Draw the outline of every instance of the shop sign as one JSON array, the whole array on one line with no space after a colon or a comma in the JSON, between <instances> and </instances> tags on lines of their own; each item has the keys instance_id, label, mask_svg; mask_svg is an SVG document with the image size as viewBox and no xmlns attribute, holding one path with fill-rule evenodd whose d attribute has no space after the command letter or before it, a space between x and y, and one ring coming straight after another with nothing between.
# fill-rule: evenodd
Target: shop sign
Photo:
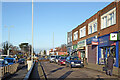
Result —
<instances>
[{"instance_id":1,"label":"shop sign","mask_svg":"<svg viewBox=\"0 0 120 80\"><path fill-rule=\"evenodd\" d=\"M86 40L81 40L83 41L79 41L78 44L78 48L81 47L87 46L86 45Z\"/></svg>"},{"instance_id":2,"label":"shop sign","mask_svg":"<svg viewBox=\"0 0 120 80\"><path fill-rule=\"evenodd\" d=\"M111 46L112 43L113 45L114 41L110 41L109 39L109 35L101 37L99 39L99 46L102 47L107 46Z\"/></svg>"},{"instance_id":3,"label":"shop sign","mask_svg":"<svg viewBox=\"0 0 120 80\"><path fill-rule=\"evenodd\" d=\"M87 45L91 44L94 45L98 45L98 38L92 37L90 39L89 37L86 41Z\"/></svg>"},{"instance_id":4,"label":"shop sign","mask_svg":"<svg viewBox=\"0 0 120 80\"><path fill-rule=\"evenodd\" d=\"M118 34L118 40L120 40L120 31Z\"/></svg>"},{"instance_id":5,"label":"shop sign","mask_svg":"<svg viewBox=\"0 0 120 80\"><path fill-rule=\"evenodd\" d=\"M73 45L73 49L76 49L77 47L77 45Z\"/></svg>"},{"instance_id":6,"label":"shop sign","mask_svg":"<svg viewBox=\"0 0 120 80\"><path fill-rule=\"evenodd\" d=\"M87 46L88 45L92 43L92 39L95 37L90 37L92 38L88 38L86 41Z\"/></svg>"},{"instance_id":7,"label":"shop sign","mask_svg":"<svg viewBox=\"0 0 120 80\"><path fill-rule=\"evenodd\" d=\"M113 41L117 41L117 36L118 38L117 33L111 33L110 36L110 40Z\"/></svg>"},{"instance_id":8,"label":"shop sign","mask_svg":"<svg viewBox=\"0 0 120 80\"><path fill-rule=\"evenodd\" d=\"M93 38L92 41L92 45L98 45L98 39L97 38Z\"/></svg>"}]
</instances>

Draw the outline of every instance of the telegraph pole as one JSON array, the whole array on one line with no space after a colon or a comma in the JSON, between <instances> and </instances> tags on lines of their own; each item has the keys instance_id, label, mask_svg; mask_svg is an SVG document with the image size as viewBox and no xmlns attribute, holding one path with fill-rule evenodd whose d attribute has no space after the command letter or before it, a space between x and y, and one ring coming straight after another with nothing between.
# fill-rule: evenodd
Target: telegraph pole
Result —
<instances>
[{"instance_id":1,"label":"telegraph pole","mask_svg":"<svg viewBox=\"0 0 120 80\"><path fill-rule=\"evenodd\" d=\"M33 0L32 1L32 63L33 61Z\"/></svg>"},{"instance_id":2,"label":"telegraph pole","mask_svg":"<svg viewBox=\"0 0 120 80\"><path fill-rule=\"evenodd\" d=\"M53 33L53 50L54 48L54 31Z\"/></svg>"}]
</instances>

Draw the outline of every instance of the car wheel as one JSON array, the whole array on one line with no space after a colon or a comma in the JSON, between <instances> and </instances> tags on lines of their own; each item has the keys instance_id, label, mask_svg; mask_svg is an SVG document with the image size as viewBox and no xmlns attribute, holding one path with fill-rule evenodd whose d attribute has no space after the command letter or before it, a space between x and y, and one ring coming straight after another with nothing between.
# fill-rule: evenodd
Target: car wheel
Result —
<instances>
[{"instance_id":1,"label":"car wheel","mask_svg":"<svg viewBox=\"0 0 120 80\"><path fill-rule=\"evenodd\" d=\"M81 67L82 68L85 66L82 64Z\"/></svg>"}]
</instances>

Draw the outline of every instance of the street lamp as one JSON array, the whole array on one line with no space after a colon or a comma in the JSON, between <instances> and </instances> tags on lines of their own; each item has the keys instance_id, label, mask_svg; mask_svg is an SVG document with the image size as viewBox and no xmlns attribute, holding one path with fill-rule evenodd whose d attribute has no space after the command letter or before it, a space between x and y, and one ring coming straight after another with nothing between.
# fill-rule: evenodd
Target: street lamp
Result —
<instances>
[{"instance_id":1,"label":"street lamp","mask_svg":"<svg viewBox=\"0 0 120 80\"><path fill-rule=\"evenodd\" d=\"M32 1L32 63L33 61L33 0Z\"/></svg>"},{"instance_id":2,"label":"street lamp","mask_svg":"<svg viewBox=\"0 0 120 80\"><path fill-rule=\"evenodd\" d=\"M7 29L8 27L8 47L7 54L9 57L9 52L10 40L10 28L14 27L12 26L8 26L10 27L5 26Z\"/></svg>"}]
</instances>

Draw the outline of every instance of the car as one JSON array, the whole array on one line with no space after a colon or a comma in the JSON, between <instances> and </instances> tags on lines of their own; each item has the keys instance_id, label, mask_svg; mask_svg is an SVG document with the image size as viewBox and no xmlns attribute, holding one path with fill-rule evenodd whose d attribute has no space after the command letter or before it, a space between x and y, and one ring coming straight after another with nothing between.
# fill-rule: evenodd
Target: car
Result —
<instances>
[{"instance_id":1,"label":"car","mask_svg":"<svg viewBox=\"0 0 120 80\"><path fill-rule=\"evenodd\" d=\"M19 65L20 64L24 64L25 63L25 59L21 58L18 60Z\"/></svg>"},{"instance_id":2,"label":"car","mask_svg":"<svg viewBox=\"0 0 120 80\"><path fill-rule=\"evenodd\" d=\"M66 63L66 57L60 57L58 60L58 65L65 65Z\"/></svg>"},{"instance_id":3,"label":"car","mask_svg":"<svg viewBox=\"0 0 120 80\"><path fill-rule=\"evenodd\" d=\"M84 65L82 61L80 60L81 59L76 56L68 56L66 59L66 67L71 67L69 68L76 67L84 67Z\"/></svg>"},{"instance_id":4,"label":"car","mask_svg":"<svg viewBox=\"0 0 120 80\"><path fill-rule=\"evenodd\" d=\"M56 56L55 61L56 65L58 63L58 59L62 56Z\"/></svg>"},{"instance_id":5,"label":"car","mask_svg":"<svg viewBox=\"0 0 120 80\"><path fill-rule=\"evenodd\" d=\"M2 67L8 65L8 62L6 60L2 59L0 59L0 67Z\"/></svg>"},{"instance_id":6,"label":"car","mask_svg":"<svg viewBox=\"0 0 120 80\"><path fill-rule=\"evenodd\" d=\"M49 59L50 63L52 62L55 62L55 57L57 56L53 55L52 56L51 55Z\"/></svg>"},{"instance_id":7,"label":"car","mask_svg":"<svg viewBox=\"0 0 120 80\"><path fill-rule=\"evenodd\" d=\"M11 58L7 57L3 59L6 60L8 63L8 65L12 65L12 64L16 63L16 62L15 58Z\"/></svg>"}]
</instances>

